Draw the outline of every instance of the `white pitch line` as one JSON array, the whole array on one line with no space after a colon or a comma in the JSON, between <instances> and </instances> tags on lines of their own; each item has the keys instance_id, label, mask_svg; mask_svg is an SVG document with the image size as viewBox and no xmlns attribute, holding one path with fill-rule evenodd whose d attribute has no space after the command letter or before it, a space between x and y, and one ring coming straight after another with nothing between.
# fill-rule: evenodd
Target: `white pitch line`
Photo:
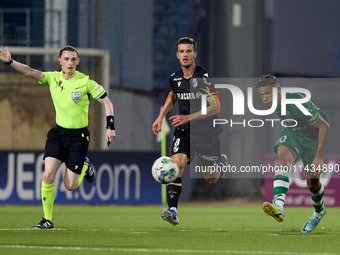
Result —
<instances>
[{"instance_id":1,"label":"white pitch line","mask_svg":"<svg viewBox=\"0 0 340 255\"><path fill-rule=\"evenodd\" d=\"M2 228L4 229L0 229L0 231L33 231L31 230L35 231L39 231L39 230L31 228L16 228L10 229ZM60 231L71 230L69 229L60 229L54 228L52 229L47 230L50 231ZM79 230L78 228L77 230Z\"/></svg>"},{"instance_id":2,"label":"white pitch line","mask_svg":"<svg viewBox=\"0 0 340 255\"><path fill-rule=\"evenodd\" d=\"M113 231L118 233L122 233L141 234L147 234L151 232L145 232L145 229L140 229L142 230L136 229L94 229L64 229L52 228L54 229L41 230L44 231L80 231L89 232L108 231ZM42 229L24 228L16 228L10 229L2 228L0 231L39 231ZM146 229L149 230L151 229Z\"/></svg>"},{"instance_id":3,"label":"white pitch line","mask_svg":"<svg viewBox=\"0 0 340 255\"><path fill-rule=\"evenodd\" d=\"M308 237L323 237L338 236L336 235L330 235L314 234L309 234ZM298 236L295 234L296 235L292 234L265 234L268 236L281 236L279 237L286 236ZM300 232L295 232L301 234L301 236L305 235L307 234L302 234L302 232L298 231Z\"/></svg>"},{"instance_id":4,"label":"white pitch line","mask_svg":"<svg viewBox=\"0 0 340 255\"><path fill-rule=\"evenodd\" d=\"M134 231L156 231L161 229L75 229L69 228L71 229L59 228L54 228L52 229L47 230L49 231L53 230L62 231L118 231L123 231L127 232ZM271 230L265 229L267 230L263 229L210 229L207 231L221 231L219 232L226 231L277 231L281 232L286 230L280 229L269 229ZM36 231L36 229L30 228L0 228L0 231L25 231L32 230Z\"/></svg>"},{"instance_id":5,"label":"white pitch line","mask_svg":"<svg viewBox=\"0 0 340 255\"><path fill-rule=\"evenodd\" d=\"M42 230L43 231L78 231L91 232L106 231L110 231L120 233L145 234L149 234L150 232L160 230L158 229L75 229L69 228L71 229L59 228L52 228L54 229ZM231 229L212 229L209 231L218 231L219 233L229 231L227 232L238 231L262 231L272 232L274 231L279 233L268 233L264 235L271 236L285 236L289 235L285 233L290 232L285 229ZM40 231L40 229L26 228L0 228L0 231ZM310 234L309 236L337 236L335 235L311 234ZM223 235L229 235L232 233L223 233ZM331 231L334 231L339 229L331 229ZM296 233L301 233L300 231L296 231ZM289 234L292 236L295 234Z\"/></svg>"},{"instance_id":6,"label":"white pitch line","mask_svg":"<svg viewBox=\"0 0 340 255\"><path fill-rule=\"evenodd\" d=\"M57 250L78 250L83 251L81 250L92 251L104 251L127 252L155 252L159 253L163 252L180 253L196 253L194 254L203 253L207 253L230 254L264 254L285 255L340 255L336 253L310 253L302 252L304 253L294 252L277 252L255 251L248 251L226 250L181 250L159 249L155 249L133 248L102 248L80 247L74 247L52 246L37 246L15 245L0 245L0 248L26 249L34 249Z\"/></svg>"}]
</instances>

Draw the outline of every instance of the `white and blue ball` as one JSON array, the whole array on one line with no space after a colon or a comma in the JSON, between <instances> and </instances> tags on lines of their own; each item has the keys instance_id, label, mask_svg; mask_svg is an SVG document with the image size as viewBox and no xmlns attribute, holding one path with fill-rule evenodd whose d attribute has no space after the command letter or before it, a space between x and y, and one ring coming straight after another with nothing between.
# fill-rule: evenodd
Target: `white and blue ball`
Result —
<instances>
[{"instance_id":1,"label":"white and blue ball","mask_svg":"<svg viewBox=\"0 0 340 255\"><path fill-rule=\"evenodd\" d=\"M152 175L157 182L165 184L172 182L178 177L179 173L179 168L176 162L171 158L167 156L163 156L163 157L158 158L154 163L152 167Z\"/></svg>"}]
</instances>

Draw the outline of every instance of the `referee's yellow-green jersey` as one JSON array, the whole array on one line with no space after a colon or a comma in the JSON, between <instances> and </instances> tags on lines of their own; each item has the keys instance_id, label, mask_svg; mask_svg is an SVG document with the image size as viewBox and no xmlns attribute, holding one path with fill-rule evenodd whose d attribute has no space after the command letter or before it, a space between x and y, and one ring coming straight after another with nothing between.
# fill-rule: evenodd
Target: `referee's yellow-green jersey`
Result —
<instances>
[{"instance_id":1,"label":"referee's yellow-green jersey","mask_svg":"<svg viewBox=\"0 0 340 255\"><path fill-rule=\"evenodd\" d=\"M43 72L44 78L38 81L41 84L48 84L56 112L56 123L60 126L69 129L76 129L83 128L88 126L88 115L90 99L90 94L95 100L105 93L104 88L84 74L77 71L73 77L69 80L64 80L62 71L54 72Z\"/></svg>"}]
</instances>

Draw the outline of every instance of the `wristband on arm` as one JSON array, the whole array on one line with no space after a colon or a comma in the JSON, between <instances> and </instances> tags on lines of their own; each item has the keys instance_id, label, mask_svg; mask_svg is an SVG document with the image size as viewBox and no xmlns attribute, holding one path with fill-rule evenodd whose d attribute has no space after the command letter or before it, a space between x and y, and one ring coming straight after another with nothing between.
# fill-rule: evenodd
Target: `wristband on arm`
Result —
<instances>
[{"instance_id":1,"label":"wristband on arm","mask_svg":"<svg viewBox=\"0 0 340 255\"><path fill-rule=\"evenodd\" d=\"M9 62L4 62L8 65L11 65L13 63L13 59L11 58Z\"/></svg>"},{"instance_id":2,"label":"wristband on arm","mask_svg":"<svg viewBox=\"0 0 340 255\"><path fill-rule=\"evenodd\" d=\"M106 128L108 129L115 130L114 121L114 116L111 115L106 117L107 123Z\"/></svg>"}]
</instances>

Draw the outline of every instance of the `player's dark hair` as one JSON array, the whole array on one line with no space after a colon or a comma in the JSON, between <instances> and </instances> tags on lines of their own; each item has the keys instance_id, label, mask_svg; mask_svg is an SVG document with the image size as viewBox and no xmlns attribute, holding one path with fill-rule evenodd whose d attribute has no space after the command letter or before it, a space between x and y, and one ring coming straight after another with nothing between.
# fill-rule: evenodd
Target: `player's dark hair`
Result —
<instances>
[{"instance_id":1,"label":"player's dark hair","mask_svg":"<svg viewBox=\"0 0 340 255\"><path fill-rule=\"evenodd\" d=\"M267 75L262 75L260 79L258 80L256 85L256 89L260 87L265 87L269 85L279 85L279 81L278 80L274 75L270 74L265 74Z\"/></svg>"},{"instance_id":2,"label":"player's dark hair","mask_svg":"<svg viewBox=\"0 0 340 255\"><path fill-rule=\"evenodd\" d=\"M179 39L176 44L176 48L178 51L178 45L181 44L191 44L193 46L194 52L196 52L197 46L197 44L194 39L187 37L183 37Z\"/></svg>"},{"instance_id":3,"label":"player's dark hair","mask_svg":"<svg viewBox=\"0 0 340 255\"><path fill-rule=\"evenodd\" d=\"M77 57L79 57L79 54L76 48L75 48L72 46L68 45L64 47L60 50L59 54L59 58L60 58L63 52L66 51L71 51L71 52L73 51L77 53Z\"/></svg>"}]
</instances>

